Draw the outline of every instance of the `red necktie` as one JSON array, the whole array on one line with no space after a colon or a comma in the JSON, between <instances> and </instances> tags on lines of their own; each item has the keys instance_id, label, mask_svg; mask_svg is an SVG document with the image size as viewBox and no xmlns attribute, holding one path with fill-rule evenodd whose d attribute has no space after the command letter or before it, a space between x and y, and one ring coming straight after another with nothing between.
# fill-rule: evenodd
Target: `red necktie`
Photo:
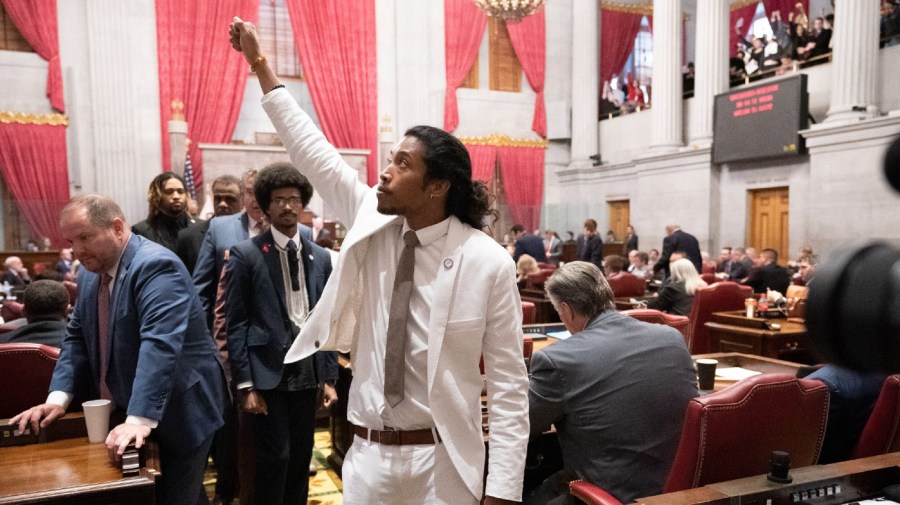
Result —
<instances>
[{"instance_id":1,"label":"red necktie","mask_svg":"<svg viewBox=\"0 0 900 505\"><path fill-rule=\"evenodd\" d=\"M101 398L110 400L114 399L107 385L106 377L108 366L108 358L107 354L108 346L108 334L110 293L109 286L112 278L107 272L101 273L101 280L98 295L98 338L100 366L100 371L99 386Z\"/></svg>"}]
</instances>

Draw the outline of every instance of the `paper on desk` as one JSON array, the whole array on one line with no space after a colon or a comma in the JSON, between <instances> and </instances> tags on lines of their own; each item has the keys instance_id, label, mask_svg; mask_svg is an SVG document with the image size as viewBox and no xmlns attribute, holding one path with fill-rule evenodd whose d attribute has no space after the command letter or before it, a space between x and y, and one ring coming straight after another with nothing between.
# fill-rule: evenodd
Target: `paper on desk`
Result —
<instances>
[{"instance_id":1,"label":"paper on desk","mask_svg":"<svg viewBox=\"0 0 900 505\"><path fill-rule=\"evenodd\" d=\"M725 381L739 381L761 373L762 372L745 369L738 367L718 367L715 374L717 379Z\"/></svg>"},{"instance_id":2,"label":"paper on desk","mask_svg":"<svg viewBox=\"0 0 900 505\"><path fill-rule=\"evenodd\" d=\"M552 332L548 332L547 335L551 337L553 337L560 340L564 340L571 336L570 332L566 330L562 330L564 331Z\"/></svg>"}]
</instances>

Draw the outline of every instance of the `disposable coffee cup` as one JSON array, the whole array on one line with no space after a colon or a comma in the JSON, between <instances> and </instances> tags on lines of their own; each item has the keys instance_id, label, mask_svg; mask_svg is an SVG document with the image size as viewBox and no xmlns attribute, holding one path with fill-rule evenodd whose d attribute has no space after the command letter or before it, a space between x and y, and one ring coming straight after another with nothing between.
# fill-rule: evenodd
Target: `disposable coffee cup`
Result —
<instances>
[{"instance_id":1,"label":"disposable coffee cup","mask_svg":"<svg viewBox=\"0 0 900 505\"><path fill-rule=\"evenodd\" d=\"M705 391L711 391L714 389L715 381L715 374L718 361L714 359L697 359L696 363L699 389Z\"/></svg>"},{"instance_id":2,"label":"disposable coffee cup","mask_svg":"<svg viewBox=\"0 0 900 505\"><path fill-rule=\"evenodd\" d=\"M82 403L83 411L86 423L89 441L92 443L101 443L105 441L109 432L109 420L112 409L111 400L99 399L84 402Z\"/></svg>"}]
</instances>

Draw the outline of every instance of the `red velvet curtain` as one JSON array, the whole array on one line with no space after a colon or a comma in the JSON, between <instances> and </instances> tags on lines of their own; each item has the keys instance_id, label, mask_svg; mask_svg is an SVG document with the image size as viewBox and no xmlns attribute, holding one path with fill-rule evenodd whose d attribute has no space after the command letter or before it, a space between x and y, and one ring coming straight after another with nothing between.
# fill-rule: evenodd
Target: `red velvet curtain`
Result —
<instances>
[{"instance_id":1,"label":"red velvet curtain","mask_svg":"<svg viewBox=\"0 0 900 505\"><path fill-rule=\"evenodd\" d=\"M601 9L600 78L601 86L611 79L613 75L622 70L629 56L634 49L634 41L639 30L643 15L639 13L633 13L607 9Z\"/></svg>"},{"instance_id":2,"label":"red velvet curtain","mask_svg":"<svg viewBox=\"0 0 900 505\"><path fill-rule=\"evenodd\" d=\"M170 120L172 100L181 100L184 104L185 120L188 124L188 135L191 140L190 150L195 187L203 188L203 161L198 145L202 143L230 143L239 114L249 69L242 55L232 49L227 40L227 27L235 15L255 23L258 17L259 4L257 0L199 0L188 2L176 0L156 0L160 108L163 170L170 171L170 148L166 124Z\"/></svg>"},{"instance_id":3,"label":"red velvet curtain","mask_svg":"<svg viewBox=\"0 0 900 505\"><path fill-rule=\"evenodd\" d=\"M507 22L506 26L516 55L522 66L530 85L536 94L532 130L542 137L546 137L546 115L544 95L545 65L545 49L546 45L545 32L545 10L541 9L534 14L525 18L519 22Z\"/></svg>"},{"instance_id":4,"label":"red velvet curtain","mask_svg":"<svg viewBox=\"0 0 900 505\"><path fill-rule=\"evenodd\" d=\"M465 144L470 156L472 164L472 180L483 180L486 184L490 184L493 179L495 171L495 165L497 154L497 147L486 145Z\"/></svg>"},{"instance_id":5,"label":"red velvet curtain","mask_svg":"<svg viewBox=\"0 0 900 505\"><path fill-rule=\"evenodd\" d=\"M788 18L790 13L795 11L795 7L797 3L801 3L808 17L812 20L815 16L809 12L809 0L763 0L767 15L771 18L772 13L776 10L780 11L781 19L786 23L788 23Z\"/></svg>"},{"instance_id":6,"label":"red velvet curtain","mask_svg":"<svg viewBox=\"0 0 900 505\"><path fill-rule=\"evenodd\" d=\"M369 185L376 185L378 176L376 48L374 0L356 0L349 2L314 0L288 0L287 4L296 45L318 117L325 135L338 148L370 149L367 161L367 176Z\"/></svg>"},{"instance_id":7,"label":"red velvet curtain","mask_svg":"<svg viewBox=\"0 0 900 505\"><path fill-rule=\"evenodd\" d=\"M449 132L455 130L459 123L458 109L456 91L468 75L477 55L487 23L487 16L470 0L444 0L445 34L445 52L446 86L444 110L444 129ZM543 76L543 67L540 72Z\"/></svg>"},{"instance_id":8,"label":"red velvet curtain","mask_svg":"<svg viewBox=\"0 0 900 505\"><path fill-rule=\"evenodd\" d=\"M2 4L9 15L13 23L25 39L40 57L48 61L47 95L50 100L50 105L59 112L65 112L65 106L58 38L57 4L56 0L2 0Z\"/></svg>"},{"instance_id":9,"label":"red velvet curtain","mask_svg":"<svg viewBox=\"0 0 900 505\"><path fill-rule=\"evenodd\" d=\"M0 121L0 172L36 237L49 237L56 247L62 247L65 242L59 231L59 213L69 199L69 184L66 145L66 127L62 125L37 124Z\"/></svg>"},{"instance_id":10,"label":"red velvet curtain","mask_svg":"<svg viewBox=\"0 0 900 505\"><path fill-rule=\"evenodd\" d=\"M504 190L511 217L514 223L521 223L528 231L537 229L540 225L543 191L545 149L541 147L504 147L496 147L499 158Z\"/></svg>"},{"instance_id":11,"label":"red velvet curtain","mask_svg":"<svg viewBox=\"0 0 900 505\"><path fill-rule=\"evenodd\" d=\"M753 20L759 2L756 1L730 10L729 33L729 54L733 56L736 52L736 45L740 40L736 31L736 27L739 21L743 21L740 30L741 36L747 32L750 24Z\"/></svg>"}]
</instances>

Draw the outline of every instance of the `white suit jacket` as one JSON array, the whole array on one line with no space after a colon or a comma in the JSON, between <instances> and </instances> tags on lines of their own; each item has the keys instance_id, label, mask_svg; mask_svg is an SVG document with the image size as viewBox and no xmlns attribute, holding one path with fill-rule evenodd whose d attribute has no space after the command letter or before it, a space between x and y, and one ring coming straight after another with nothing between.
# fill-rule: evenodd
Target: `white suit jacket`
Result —
<instances>
[{"instance_id":1,"label":"white suit jacket","mask_svg":"<svg viewBox=\"0 0 900 505\"><path fill-rule=\"evenodd\" d=\"M483 441L480 396L482 384L478 361L483 354L487 381L490 428L490 456L485 494L520 502L529 427L528 412L528 379L522 355L521 304L515 281L515 267L507 252L490 237L452 217L443 256L434 285L428 335L427 370L428 399L436 426L457 470L475 497L482 497L485 446ZM370 237L403 217L378 214L375 190L359 182L356 171L348 166L285 89L278 89L265 95L262 104L288 151L292 162L309 180L349 229L337 264L314 311L286 355L285 362L297 361L319 350L355 351L362 297L368 295L361 289Z\"/></svg>"}]
</instances>

